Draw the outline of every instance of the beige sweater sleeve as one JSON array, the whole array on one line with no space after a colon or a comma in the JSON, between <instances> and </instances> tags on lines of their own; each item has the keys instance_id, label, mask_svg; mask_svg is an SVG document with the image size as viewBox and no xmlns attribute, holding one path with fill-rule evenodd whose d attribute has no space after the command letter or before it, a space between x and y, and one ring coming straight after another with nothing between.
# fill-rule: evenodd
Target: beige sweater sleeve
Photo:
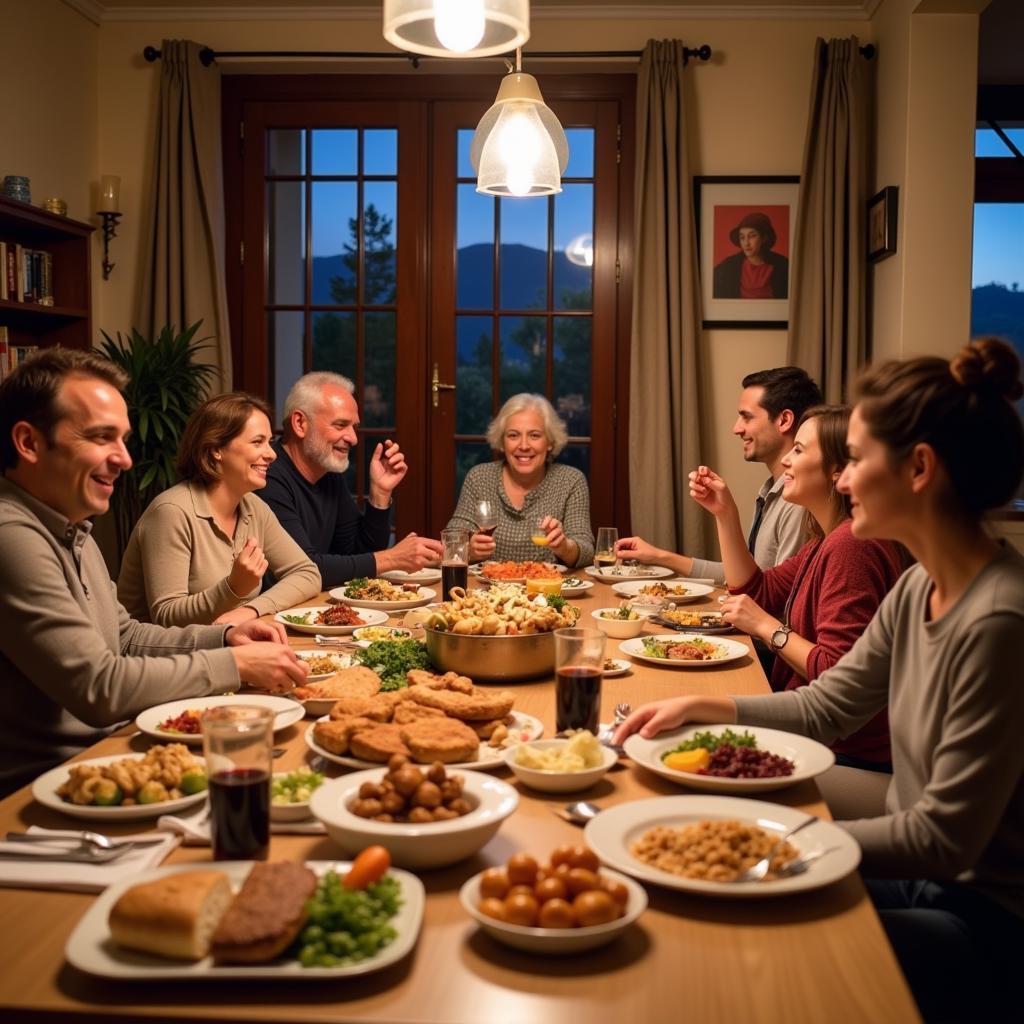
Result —
<instances>
[{"instance_id":1,"label":"beige sweater sleeve","mask_svg":"<svg viewBox=\"0 0 1024 1024\"><path fill-rule=\"evenodd\" d=\"M321 577L318 569L292 537L286 532L269 506L253 494L248 500L252 503L257 534L276 583L263 593L244 602L246 606L255 609L259 615L277 612L316 597L321 590Z\"/></svg>"}]
</instances>

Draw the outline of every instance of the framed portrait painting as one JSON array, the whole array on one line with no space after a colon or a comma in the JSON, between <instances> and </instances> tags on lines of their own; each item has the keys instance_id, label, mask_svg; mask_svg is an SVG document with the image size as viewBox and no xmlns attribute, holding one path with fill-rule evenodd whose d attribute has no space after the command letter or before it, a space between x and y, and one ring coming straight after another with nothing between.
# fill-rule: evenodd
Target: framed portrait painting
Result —
<instances>
[{"instance_id":1,"label":"framed portrait painting","mask_svg":"<svg viewBox=\"0 0 1024 1024\"><path fill-rule=\"evenodd\" d=\"M788 321L789 295L789 269L800 179L795 176L707 176L694 179L696 220L704 328L786 329Z\"/></svg>"}]
</instances>

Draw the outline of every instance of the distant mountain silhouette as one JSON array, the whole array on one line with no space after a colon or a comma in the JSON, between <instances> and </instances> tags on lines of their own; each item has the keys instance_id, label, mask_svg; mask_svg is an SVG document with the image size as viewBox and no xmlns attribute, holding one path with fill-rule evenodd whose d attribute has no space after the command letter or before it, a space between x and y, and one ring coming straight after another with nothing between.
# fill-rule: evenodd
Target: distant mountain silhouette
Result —
<instances>
[{"instance_id":1,"label":"distant mountain silhouette","mask_svg":"<svg viewBox=\"0 0 1024 1024\"><path fill-rule=\"evenodd\" d=\"M543 290L546 286L546 255L544 251L520 244L501 245L501 254L504 288L501 306L507 309L522 309L539 308L544 304ZM461 308L487 308L491 307L492 246L482 243L460 248L457 255L458 303ZM313 304L330 304L335 301L331 294L331 279L340 278L349 285L353 276L344 264L341 254L313 257ZM568 260L563 252L556 252L554 258L554 280L556 297L565 289L580 291L591 287L591 268L581 267Z\"/></svg>"},{"instance_id":2,"label":"distant mountain silhouette","mask_svg":"<svg viewBox=\"0 0 1024 1024\"><path fill-rule=\"evenodd\" d=\"M993 283L973 288L972 293L971 336L994 335L1012 343L1020 358L1024 361L1024 292L1001 284Z\"/></svg>"}]
</instances>

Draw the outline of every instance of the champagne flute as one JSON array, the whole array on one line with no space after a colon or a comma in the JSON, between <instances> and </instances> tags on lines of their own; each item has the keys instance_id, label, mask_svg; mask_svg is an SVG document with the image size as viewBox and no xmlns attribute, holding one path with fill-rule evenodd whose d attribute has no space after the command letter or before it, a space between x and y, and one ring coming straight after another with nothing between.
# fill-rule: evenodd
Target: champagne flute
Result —
<instances>
[{"instance_id":1,"label":"champagne flute","mask_svg":"<svg viewBox=\"0 0 1024 1024\"><path fill-rule=\"evenodd\" d=\"M598 529L595 548L594 565L596 571L602 574L617 565L618 560L615 554L615 547L619 538L617 528L611 527L602 527Z\"/></svg>"},{"instance_id":2,"label":"champagne flute","mask_svg":"<svg viewBox=\"0 0 1024 1024\"><path fill-rule=\"evenodd\" d=\"M496 528L498 520L496 504L488 499L479 499L475 506L475 519L478 531L488 536L492 536Z\"/></svg>"}]
</instances>

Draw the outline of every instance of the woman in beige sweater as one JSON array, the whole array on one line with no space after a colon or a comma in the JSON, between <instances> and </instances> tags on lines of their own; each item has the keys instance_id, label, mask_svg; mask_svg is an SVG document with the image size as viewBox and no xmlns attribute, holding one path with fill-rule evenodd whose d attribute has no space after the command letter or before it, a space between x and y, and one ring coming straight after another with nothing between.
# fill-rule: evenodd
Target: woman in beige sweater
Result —
<instances>
[{"instance_id":1,"label":"woman in beige sweater","mask_svg":"<svg viewBox=\"0 0 1024 1024\"><path fill-rule=\"evenodd\" d=\"M136 525L125 552L118 584L118 598L135 618L167 626L198 624L235 624L292 606L317 595L321 585L319 571L289 535L266 504L252 493L266 485L267 466L277 457L271 447L270 408L259 398L234 392L209 399L193 414L182 434L176 465L182 481L155 498ZM269 571L275 577L275 584L261 594L262 577Z\"/></svg>"}]
</instances>

